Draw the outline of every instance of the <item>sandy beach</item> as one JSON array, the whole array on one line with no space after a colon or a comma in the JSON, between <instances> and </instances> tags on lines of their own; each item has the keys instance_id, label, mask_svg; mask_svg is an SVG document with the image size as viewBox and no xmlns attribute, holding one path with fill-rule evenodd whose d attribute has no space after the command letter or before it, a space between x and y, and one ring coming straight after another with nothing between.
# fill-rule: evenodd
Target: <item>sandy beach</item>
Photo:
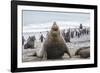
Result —
<instances>
[{"instance_id":1,"label":"sandy beach","mask_svg":"<svg viewBox=\"0 0 100 73\"><path fill-rule=\"evenodd\" d=\"M84 47L90 46L90 41L88 39L91 37L88 35L84 35L86 36L83 36L78 39L76 38L78 37L76 37L70 40L72 41L70 43L66 43L67 47L68 46L70 53L72 57L73 58L69 58L69 56L65 53L63 57L64 60L70 60L83 59L78 56L75 56L75 51L76 53L77 49ZM23 47L23 52L22 59L23 57L22 61L25 62L29 62L42 61L42 59L36 56L33 56L35 52L42 48L43 43L42 43L38 40L39 41L35 41L35 47L33 50L32 48L30 49L31 48L25 49Z\"/></svg>"}]
</instances>

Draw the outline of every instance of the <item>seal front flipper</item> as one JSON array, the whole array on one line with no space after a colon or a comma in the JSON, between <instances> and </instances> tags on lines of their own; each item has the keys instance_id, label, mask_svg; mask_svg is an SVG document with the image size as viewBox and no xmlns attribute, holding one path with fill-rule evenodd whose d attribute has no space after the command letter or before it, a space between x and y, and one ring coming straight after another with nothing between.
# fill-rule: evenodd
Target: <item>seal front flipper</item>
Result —
<instances>
[{"instance_id":1,"label":"seal front flipper","mask_svg":"<svg viewBox=\"0 0 100 73\"><path fill-rule=\"evenodd\" d=\"M70 53L68 49L66 49L65 52L66 53L69 55L69 58L72 58Z\"/></svg>"},{"instance_id":2,"label":"seal front flipper","mask_svg":"<svg viewBox=\"0 0 100 73\"><path fill-rule=\"evenodd\" d=\"M64 44L64 52L68 54L69 58L71 58L71 55L68 48L66 44Z\"/></svg>"},{"instance_id":3,"label":"seal front flipper","mask_svg":"<svg viewBox=\"0 0 100 73\"><path fill-rule=\"evenodd\" d=\"M45 50L42 58L42 60L47 60L47 52Z\"/></svg>"}]
</instances>

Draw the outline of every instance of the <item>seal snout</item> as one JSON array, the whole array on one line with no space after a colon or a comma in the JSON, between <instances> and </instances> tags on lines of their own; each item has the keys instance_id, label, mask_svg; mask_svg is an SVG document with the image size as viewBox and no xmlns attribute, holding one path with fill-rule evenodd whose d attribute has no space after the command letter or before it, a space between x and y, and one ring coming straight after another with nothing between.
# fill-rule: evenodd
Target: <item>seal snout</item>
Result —
<instances>
[{"instance_id":1,"label":"seal snout","mask_svg":"<svg viewBox=\"0 0 100 73\"><path fill-rule=\"evenodd\" d=\"M59 28L58 27L55 21L52 27L53 32L54 31L58 31Z\"/></svg>"},{"instance_id":2,"label":"seal snout","mask_svg":"<svg viewBox=\"0 0 100 73\"><path fill-rule=\"evenodd\" d=\"M54 38L58 36L59 28L57 24L56 23L55 21L52 26L51 31L52 34L51 34Z\"/></svg>"}]
</instances>

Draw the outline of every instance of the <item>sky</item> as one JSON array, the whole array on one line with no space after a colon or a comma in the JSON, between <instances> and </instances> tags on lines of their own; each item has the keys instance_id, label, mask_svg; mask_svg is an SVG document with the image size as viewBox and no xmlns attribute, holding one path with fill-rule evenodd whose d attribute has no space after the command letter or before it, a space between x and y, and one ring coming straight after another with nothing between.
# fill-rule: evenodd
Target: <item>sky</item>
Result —
<instances>
[{"instance_id":1,"label":"sky","mask_svg":"<svg viewBox=\"0 0 100 73\"><path fill-rule=\"evenodd\" d=\"M22 16L23 14L23 25L26 26L33 24L39 24L51 22L55 21L59 21L72 22L86 23L89 23L90 15L91 14L85 13L81 13L69 12L71 13L65 12L56 12L42 11L28 10L23 10L22 14L23 12Z\"/></svg>"},{"instance_id":2,"label":"sky","mask_svg":"<svg viewBox=\"0 0 100 73\"><path fill-rule=\"evenodd\" d=\"M68 12L70 13L66 12L57 12L51 11L53 12L47 11L39 11L33 10L35 11L31 10L23 10L22 12L23 20L22 18L23 26L23 32L36 32L45 31L49 31L52 25L53 25L53 21L54 23L55 21L60 28L61 29L76 28L78 28L80 24L83 24L83 26L89 26L90 24L89 25L90 18L90 14L88 13L82 13Z\"/></svg>"}]
</instances>

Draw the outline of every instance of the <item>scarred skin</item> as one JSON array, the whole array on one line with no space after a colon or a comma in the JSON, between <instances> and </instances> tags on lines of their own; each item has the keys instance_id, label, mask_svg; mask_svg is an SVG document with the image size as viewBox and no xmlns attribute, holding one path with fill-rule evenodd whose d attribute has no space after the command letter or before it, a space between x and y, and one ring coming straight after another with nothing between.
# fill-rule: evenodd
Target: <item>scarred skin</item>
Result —
<instances>
[{"instance_id":1,"label":"scarred skin","mask_svg":"<svg viewBox=\"0 0 100 73\"><path fill-rule=\"evenodd\" d=\"M46 59L61 59L64 54L65 53L66 53L70 56L68 57L71 57L70 53L64 39L63 38L60 32L59 28L56 23L55 21L49 33L48 34L47 38L44 43L43 45L43 49L42 54L43 52L43 58Z\"/></svg>"}]
</instances>

